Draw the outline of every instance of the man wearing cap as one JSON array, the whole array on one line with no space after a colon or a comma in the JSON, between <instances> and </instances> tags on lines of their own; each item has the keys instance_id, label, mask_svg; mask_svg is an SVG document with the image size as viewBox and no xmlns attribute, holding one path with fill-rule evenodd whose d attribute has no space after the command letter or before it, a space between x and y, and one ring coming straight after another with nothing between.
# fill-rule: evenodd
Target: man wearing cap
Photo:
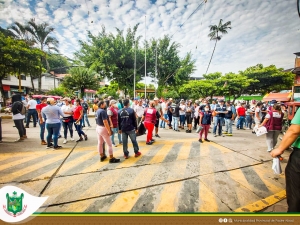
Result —
<instances>
[{"instance_id":1,"label":"man wearing cap","mask_svg":"<svg viewBox=\"0 0 300 225\"><path fill-rule=\"evenodd\" d=\"M213 131L214 135L214 137L217 137L217 126L219 129L218 135L221 136L222 136L222 125L224 121L225 115L228 112L225 105L224 106L224 101L222 98L220 101L219 99L219 104L217 104L214 111L215 111L217 115L216 114L216 119Z\"/></svg>"},{"instance_id":2,"label":"man wearing cap","mask_svg":"<svg viewBox=\"0 0 300 225\"><path fill-rule=\"evenodd\" d=\"M47 99L46 97L42 97L41 99L41 103L37 105L36 106L36 110L38 114L38 120L40 127L40 133L41 145L47 145L47 141L46 143L44 136L45 128L45 122L42 116L42 112L41 114L42 109L48 105L47 103Z\"/></svg>"},{"instance_id":3,"label":"man wearing cap","mask_svg":"<svg viewBox=\"0 0 300 225\"><path fill-rule=\"evenodd\" d=\"M154 99L154 104L155 108L159 115L161 120L166 120L163 117L162 108L158 101L160 100L156 97ZM161 138L160 137L158 134L159 120L159 118L156 119L155 128L155 137Z\"/></svg>"}]
</instances>

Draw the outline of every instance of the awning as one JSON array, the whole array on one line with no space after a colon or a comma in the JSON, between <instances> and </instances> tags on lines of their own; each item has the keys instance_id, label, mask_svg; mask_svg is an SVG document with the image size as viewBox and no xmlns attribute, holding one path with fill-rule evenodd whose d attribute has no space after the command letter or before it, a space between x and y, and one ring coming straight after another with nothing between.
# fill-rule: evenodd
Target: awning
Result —
<instances>
[{"instance_id":1,"label":"awning","mask_svg":"<svg viewBox=\"0 0 300 225\"><path fill-rule=\"evenodd\" d=\"M97 92L94 90L85 89L84 92L87 93L91 93L95 94Z\"/></svg>"},{"instance_id":2,"label":"awning","mask_svg":"<svg viewBox=\"0 0 300 225\"><path fill-rule=\"evenodd\" d=\"M10 91L10 86L8 85L2 85L4 91Z\"/></svg>"},{"instance_id":3,"label":"awning","mask_svg":"<svg viewBox=\"0 0 300 225\"><path fill-rule=\"evenodd\" d=\"M263 97L263 101L270 101L274 100L282 102L286 102L290 101L290 100L292 96L292 92L288 93L270 93L266 95Z\"/></svg>"}]
</instances>

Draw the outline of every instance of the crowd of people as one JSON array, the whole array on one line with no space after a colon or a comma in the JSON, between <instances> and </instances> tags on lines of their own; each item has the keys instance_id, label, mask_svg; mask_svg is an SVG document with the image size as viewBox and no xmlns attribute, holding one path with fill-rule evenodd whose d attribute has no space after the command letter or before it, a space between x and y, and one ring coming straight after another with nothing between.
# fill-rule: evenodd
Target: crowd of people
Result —
<instances>
[{"instance_id":1,"label":"crowd of people","mask_svg":"<svg viewBox=\"0 0 300 225\"><path fill-rule=\"evenodd\" d=\"M98 138L98 150L102 161L106 158L104 143L107 144L111 162L119 161L113 157L113 146L123 145L123 150L125 159L129 157L128 146L128 136L133 144L135 156L137 157L141 154L136 139L136 134L140 125L144 126L147 131L146 140L146 145L152 145L155 141L152 137L160 138L159 132L159 128L163 128L172 130L176 132L184 131L187 133L199 132L198 142L209 142L209 132L215 137L222 136L233 136L233 125L236 124L236 130L252 130L252 133L261 126L266 126L269 131L266 136L268 151L270 151L276 146L278 137L287 114L286 108L284 104L279 104L274 100L269 103L259 102L249 102L252 104L247 104L243 101L235 104L229 101L224 101L224 99L214 100L210 102L206 99L193 100L175 99L160 99L156 97L152 100L135 98L131 99L116 100L111 97L108 97L102 100L96 99L92 107L92 111L94 112L97 126L96 131ZM22 101L22 96L17 94L12 96L12 111L14 123L19 133L19 139L16 141L22 141L27 138L26 131L30 124L31 118L33 127L36 127L38 122L40 129L40 133L41 145L47 145L47 148L59 149L63 147L58 144L58 138L63 137L63 145L70 141L75 141L74 136L74 128L77 132L78 136L77 142L88 140L87 134L82 129L86 125L91 128L88 116L90 109L90 105L83 99L65 97L60 100L44 97L37 99L27 96ZM45 130L49 133L45 139ZM115 138L117 133L118 143ZM63 135L60 134L63 128Z\"/></svg>"}]
</instances>

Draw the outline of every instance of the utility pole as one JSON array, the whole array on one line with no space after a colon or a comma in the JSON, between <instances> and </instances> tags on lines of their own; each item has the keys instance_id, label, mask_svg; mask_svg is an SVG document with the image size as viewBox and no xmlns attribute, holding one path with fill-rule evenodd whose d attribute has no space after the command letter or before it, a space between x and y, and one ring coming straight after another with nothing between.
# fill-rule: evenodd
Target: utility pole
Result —
<instances>
[{"instance_id":1,"label":"utility pole","mask_svg":"<svg viewBox=\"0 0 300 225\"><path fill-rule=\"evenodd\" d=\"M145 100L146 98L146 14L145 16Z\"/></svg>"},{"instance_id":2,"label":"utility pole","mask_svg":"<svg viewBox=\"0 0 300 225\"><path fill-rule=\"evenodd\" d=\"M134 98L136 98L136 39L134 43L135 52L134 67Z\"/></svg>"},{"instance_id":3,"label":"utility pole","mask_svg":"<svg viewBox=\"0 0 300 225\"><path fill-rule=\"evenodd\" d=\"M156 54L155 69L155 77L154 81L155 85L155 97L157 97L157 90L156 86L157 72L157 42L156 44Z\"/></svg>"}]
</instances>

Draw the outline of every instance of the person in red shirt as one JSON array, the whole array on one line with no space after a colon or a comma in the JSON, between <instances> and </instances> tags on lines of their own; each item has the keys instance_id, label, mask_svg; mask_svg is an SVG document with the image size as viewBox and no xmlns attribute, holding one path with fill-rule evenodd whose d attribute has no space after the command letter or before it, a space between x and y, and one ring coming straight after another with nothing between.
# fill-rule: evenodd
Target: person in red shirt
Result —
<instances>
[{"instance_id":1,"label":"person in red shirt","mask_svg":"<svg viewBox=\"0 0 300 225\"><path fill-rule=\"evenodd\" d=\"M42 97L41 99L41 103L37 105L36 104L36 109L38 114L38 118L40 127L40 133L41 145L47 145L47 143L44 138L45 128L45 120L47 119L44 119L41 112L43 108L47 106L48 105L47 102L47 97Z\"/></svg>"},{"instance_id":2,"label":"person in red shirt","mask_svg":"<svg viewBox=\"0 0 300 225\"><path fill-rule=\"evenodd\" d=\"M237 119L238 117L237 129L245 130L245 128L243 128L244 122L245 124L245 120L246 112L245 103L243 103L242 102L241 107L240 106L237 110Z\"/></svg>"},{"instance_id":3,"label":"person in red shirt","mask_svg":"<svg viewBox=\"0 0 300 225\"><path fill-rule=\"evenodd\" d=\"M75 126L78 134L79 135L79 139L75 142L79 142L83 140L83 136L82 138L83 135L86 141L88 138L86 134L82 131L81 123L80 122L83 117L83 106L82 108L80 99L76 99L75 103L75 109L73 114L73 118L75 122Z\"/></svg>"}]
</instances>

